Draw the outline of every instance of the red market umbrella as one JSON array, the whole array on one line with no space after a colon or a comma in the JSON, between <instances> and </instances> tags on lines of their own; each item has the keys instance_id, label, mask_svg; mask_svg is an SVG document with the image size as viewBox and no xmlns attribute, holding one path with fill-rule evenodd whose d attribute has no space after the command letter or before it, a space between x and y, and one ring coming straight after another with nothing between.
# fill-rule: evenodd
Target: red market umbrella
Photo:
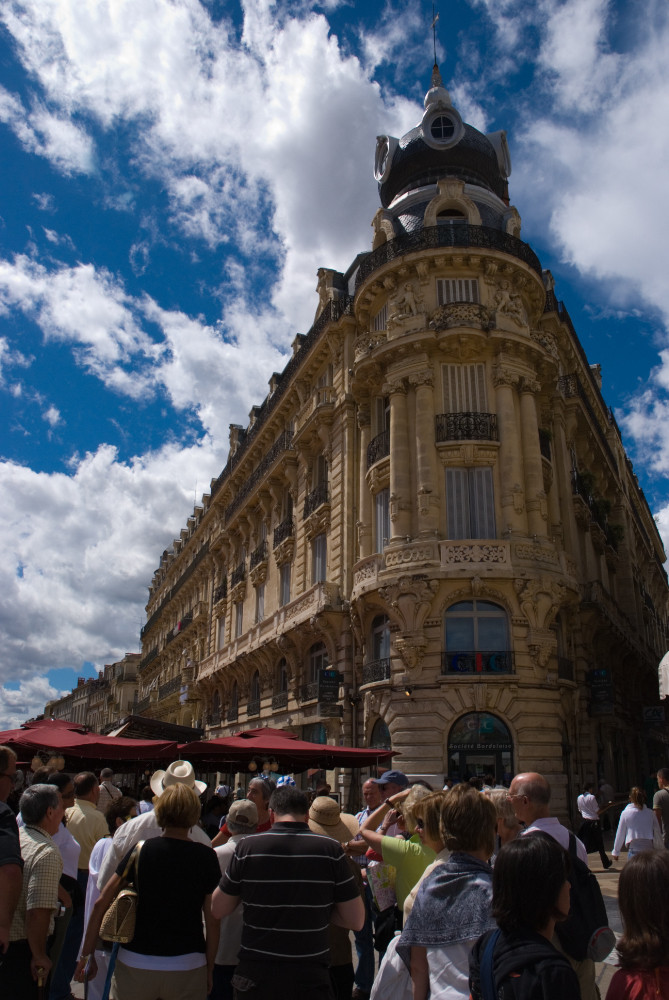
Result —
<instances>
[{"instance_id":1,"label":"red market umbrella","mask_svg":"<svg viewBox=\"0 0 669 1000\"><path fill-rule=\"evenodd\" d=\"M0 734L0 739L8 737L4 742L18 753L28 750L35 752L57 752L68 758L101 762L111 762L123 760L136 762L169 759L174 760L179 756L176 742L118 738L98 735L93 733L75 732L63 727L36 727L38 728L15 730L10 733Z\"/></svg>"}]
</instances>

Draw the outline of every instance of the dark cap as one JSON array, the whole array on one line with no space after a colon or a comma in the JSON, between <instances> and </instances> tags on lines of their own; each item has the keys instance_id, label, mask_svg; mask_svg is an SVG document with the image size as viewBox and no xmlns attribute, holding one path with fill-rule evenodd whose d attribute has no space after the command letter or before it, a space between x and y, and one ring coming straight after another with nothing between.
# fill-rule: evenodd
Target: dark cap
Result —
<instances>
[{"instance_id":1,"label":"dark cap","mask_svg":"<svg viewBox=\"0 0 669 1000\"><path fill-rule=\"evenodd\" d=\"M389 783L393 783L405 788L409 786L409 780L403 772L396 770L390 770L383 773L381 777L370 779L374 782L380 785L384 785Z\"/></svg>"}]
</instances>

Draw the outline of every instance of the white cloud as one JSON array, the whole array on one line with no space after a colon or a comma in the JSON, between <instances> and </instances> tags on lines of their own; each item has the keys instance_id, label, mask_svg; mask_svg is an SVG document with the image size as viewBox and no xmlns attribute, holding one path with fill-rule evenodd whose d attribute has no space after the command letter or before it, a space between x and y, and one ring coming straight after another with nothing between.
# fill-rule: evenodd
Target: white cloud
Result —
<instances>
[{"instance_id":1,"label":"white cloud","mask_svg":"<svg viewBox=\"0 0 669 1000\"><path fill-rule=\"evenodd\" d=\"M62 423L62 418L60 412L56 406L52 405L43 413L42 418L49 424L52 429Z\"/></svg>"},{"instance_id":2,"label":"white cloud","mask_svg":"<svg viewBox=\"0 0 669 1000\"><path fill-rule=\"evenodd\" d=\"M38 676L21 681L18 688L9 688L4 685L0 685L0 730L5 730L19 728L23 722L43 712L46 702L63 696L69 692L58 690L51 685L46 677Z\"/></svg>"},{"instance_id":3,"label":"white cloud","mask_svg":"<svg viewBox=\"0 0 669 1000\"><path fill-rule=\"evenodd\" d=\"M0 120L9 125L26 151L45 157L64 173L89 173L94 167L94 150L92 140L84 131L62 114L54 114L39 104L31 111L26 111L19 99L0 87Z\"/></svg>"}]
</instances>

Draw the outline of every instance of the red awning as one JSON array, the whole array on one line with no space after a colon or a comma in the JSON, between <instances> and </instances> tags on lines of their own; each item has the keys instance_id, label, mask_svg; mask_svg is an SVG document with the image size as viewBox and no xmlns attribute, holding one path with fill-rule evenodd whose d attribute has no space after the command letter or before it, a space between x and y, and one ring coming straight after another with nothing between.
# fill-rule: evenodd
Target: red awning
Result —
<instances>
[{"instance_id":1,"label":"red awning","mask_svg":"<svg viewBox=\"0 0 669 1000\"><path fill-rule=\"evenodd\" d=\"M180 752L183 757L192 761L195 766L207 763L220 767L224 764L232 765L254 761L258 763L274 758L283 772L299 772L311 767L327 769L335 767L357 767L374 766L391 758L394 751L377 748L356 748L313 743L300 740L296 737L288 738L282 736L238 736L193 742L180 746Z\"/></svg>"},{"instance_id":2,"label":"red awning","mask_svg":"<svg viewBox=\"0 0 669 1000\"><path fill-rule=\"evenodd\" d=\"M93 733L75 732L63 727L40 727L16 730L0 734L0 742L10 746L18 754L25 758L26 751L39 752L57 752L64 756L101 762L122 760L149 761L167 759L176 760L179 755L176 742L118 738L98 735Z\"/></svg>"}]
</instances>

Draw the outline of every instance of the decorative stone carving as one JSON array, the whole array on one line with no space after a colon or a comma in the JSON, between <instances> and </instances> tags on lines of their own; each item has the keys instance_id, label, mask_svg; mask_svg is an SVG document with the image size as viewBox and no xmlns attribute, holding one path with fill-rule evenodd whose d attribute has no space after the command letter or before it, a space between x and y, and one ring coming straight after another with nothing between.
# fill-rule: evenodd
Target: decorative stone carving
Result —
<instances>
[{"instance_id":1,"label":"decorative stone carving","mask_svg":"<svg viewBox=\"0 0 669 1000\"><path fill-rule=\"evenodd\" d=\"M385 567L388 569L410 564L432 562L437 563L438 561L436 544L425 544L425 545L406 547L395 549L386 550L384 554Z\"/></svg>"},{"instance_id":2,"label":"decorative stone carving","mask_svg":"<svg viewBox=\"0 0 669 1000\"><path fill-rule=\"evenodd\" d=\"M369 581L377 580L378 572L378 556L372 556L355 571L354 576L354 589Z\"/></svg>"},{"instance_id":3,"label":"decorative stone carving","mask_svg":"<svg viewBox=\"0 0 669 1000\"><path fill-rule=\"evenodd\" d=\"M330 523L331 506L328 501L320 506L304 521L304 525L306 537L310 540L315 536L329 531Z\"/></svg>"},{"instance_id":4,"label":"decorative stone carving","mask_svg":"<svg viewBox=\"0 0 669 1000\"><path fill-rule=\"evenodd\" d=\"M514 584L521 610L527 619L531 627L535 629L546 629L553 621L561 605L567 597L567 588L556 581L543 577L529 580L521 579L515 579Z\"/></svg>"},{"instance_id":5,"label":"decorative stone carving","mask_svg":"<svg viewBox=\"0 0 669 1000\"><path fill-rule=\"evenodd\" d=\"M527 643L530 654L535 665L541 668L545 668L549 661L551 655L557 653L557 642L556 637L553 631L549 629L545 629L529 628L527 635Z\"/></svg>"},{"instance_id":6,"label":"decorative stone carving","mask_svg":"<svg viewBox=\"0 0 669 1000\"><path fill-rule=\"evenodd\" d=\"M267 577L268 561L264 560L250 570L250 577L252 585L256 587L265 583Z\"/></svg>"},{"instance_id":7,"label":"decorative stone carving","mask_svg":"<svg viewBox=\"0 0 669 1000\"><path fill-rule=\"evenodd\" d=\"M489 328L490 320L488 311L483 305L472 303L459 303L455 302L440 306L429 316L428 328L438 331L461 326L472 327L485 330Z\"/></svg>"},{"instance_id":8,"label":"decorative stone carving","mask_svg":"<svg viewBox=\"0 0 669 1000\"><path fill-rule=\"evenodd\" d=\"M532 330L530 335L533 341L545 350L554 360L559 361L559 354L556 339L554 335L546 331L538 330Z\"/></svg>"},{"instance_id":9,"label":"decorative stone carving","mask_svg":"<svg viewBox=\"0 0 669 1000\"><path fill-rule=\"evenodd\" d=\"M285 563L292 561L294 553L295 541L294 536L289 536L279 543L273 551L276 564L280 566Z\"/></svg>"},{"instance_id":10,"label":"decorative stone carving","mask_svg":"<svg viewBox=\"0 0 669 1000\"><path fill-rule=\"evenodd\" d=\"M434 387L434 373L430 370L425 370L421 372L413 374L409 376L409 384L416 388L424 386L430 387Z\"/></svg>"},{"instance_id":11,"label":"decorative stone carving","mask_svg":"<svg viewBox=\"0 0 669 1000\"><path fill-rule=\"evenodd\" d=\"M369 404L359 404L356 415L357 424L359 429L370 425L371 421L371 417Z\"/></svg>"},{"instance_id":12,"label":"decorative stone carving","mask_svg":"<svg viewBox=\"0 0 669 1000\"><path fill-rule=\"evenodd\" d=\"M413 632L422 628L425 619L429 612L433 598L439 587L439 580L429 580L424 576L410 576L406 575L399 578L397 582L380 588L378 592L380 597L393 611L396 618L405 632Z\"/></svg>"},{"instance_id":13,"label":"decorative stone carving","mask_svg":"<svg viewBox=\"0 0 669 1000\"><path fill-rule=\"evenodd\" d=\"M444 545L442 561L447 564L488 562L489 563L508 563L508 547L503 545L485 544L475 544L471 545Z\"/></svg>"},{"instance_id":14,"label":"decorative stone carving","mask_svg":"<svg viewBox=\"0 0 669 1000\"><path fill-rule=\"evenodd\" d=\"M246 596L246 579L244 579L230 590L230 601L234 604L244 600Z\"/></svg>"},{"instance_id":15,"label":"decorative stone carving","mask_svg":"<svg viewBox=\"0 0 669 1000\"><path fill-rule=\"evenodd\" d=\"M484 712L487 706L488 685L484 682L471 685L470 693L475 712Z\"/></svg>"},{"instance_id":16,"label":"decorative stone carving","mask_svg":"<svg viewBox=\"0 0 669 1000\"><path fill-rule=\"evenodd\" d=\"M423 658L427 644L427 640L421 631L420 633L401 634L395 637L394 644L405 666L410 674L419 668Z\"/></svg>"}]
</instances>

